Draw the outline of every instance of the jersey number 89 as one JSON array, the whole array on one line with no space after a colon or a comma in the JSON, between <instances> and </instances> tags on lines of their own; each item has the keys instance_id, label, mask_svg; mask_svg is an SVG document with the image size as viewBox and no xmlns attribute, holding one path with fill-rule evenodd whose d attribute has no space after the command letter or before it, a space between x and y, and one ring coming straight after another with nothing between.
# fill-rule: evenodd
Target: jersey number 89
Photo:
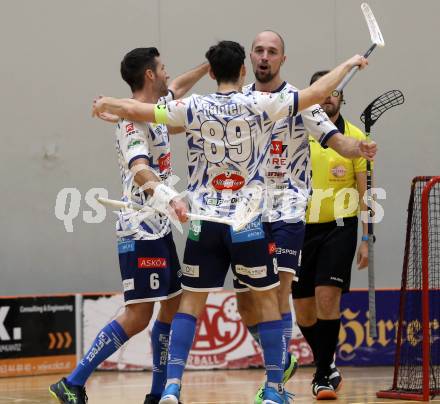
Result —
<instances>
[{"instance_id":1,"label":"jersey number 89","mask_svg":"<svg viewBox=\"0 0 440 404\"><path fill-rule=\"evenodd\" d=\"M208 162L213 163L219 163L223 161L226 156L226 150L228 150L228 157L233 161L239 163L246 161L251 156L252 144L252 140L250 135L251 129L249 123L243 120L232 119L224 126L221 122L213 120L206 120L201 126L201 135L204 141L204 153Z\"/></svg>"}]
</instances>

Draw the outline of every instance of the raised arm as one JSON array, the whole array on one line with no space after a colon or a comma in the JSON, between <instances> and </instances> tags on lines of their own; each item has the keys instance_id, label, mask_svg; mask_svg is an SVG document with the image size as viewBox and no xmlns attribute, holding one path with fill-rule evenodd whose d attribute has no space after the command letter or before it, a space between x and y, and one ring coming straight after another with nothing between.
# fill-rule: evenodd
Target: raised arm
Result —
<instances>
[{"instance_id":1,"label":"raised arm","mask_svg":"<svg viewBox=\"0 0 440 404\"><path fill-rule=\"evenodd\" d=\"M124 118L129 120L138 121L155 122L155 112L156 104L143 103L133 99L120 99L109 97L100 97L94 100L92 108L92 116L99 118L101 113L107 113L119 116L120 118Z\"/></svg>"},{"instance_id":2,"label":"raised arm","mask_svg":"<svg viewBox=\"0 0 440 404\"><path fill-rule=\"evenodd\" d=\"M169 89L173 92L175 99L180 99L205 75L208 71L209 64L206 62L183 74L174 79L169 85Z\"/></svg>"},{"instance_id":3,"label":"raised arm","mask_svg":"<svg viewBox=\"0 0 440 404\"><path fill-rule=\"evenodd\" d=\"M336 133L329 138L326 144L332 148L336 151L341 155L347 158L354 158L361 157L365 158L369 160L373 160L375 155L377 151L377 146L375 142L361 141L351 137L345 136L340 133Z\"/></svg>"},{"instance_id":4,"label":"raised arm","mask_svg":"<svg viewBox=\"0 0 440 404\"><path fill-rule=\"evenodd\" d=\"M368 63L367 59L359 55L354 56L335 68L315 82L310 87L299 91L298 111L300 111L307 108L312 105L317 104L321 104L331 93L337 86L351 69L352 67L357 66L362 70Z\"/></svg>"}]
</instances>

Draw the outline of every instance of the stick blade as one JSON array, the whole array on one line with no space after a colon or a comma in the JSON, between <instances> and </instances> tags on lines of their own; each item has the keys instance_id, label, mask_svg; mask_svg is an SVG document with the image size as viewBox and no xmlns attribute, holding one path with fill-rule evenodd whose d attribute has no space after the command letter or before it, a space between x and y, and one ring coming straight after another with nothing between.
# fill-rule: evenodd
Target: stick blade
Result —
<instances>
[{"instance_id":1,"label":"stick blade","mask_svg":"<svg viewBox=\"0 0 440 404\"><path fill-rule=\"evenodd\" d=\"M380 47L384 47L385 45L384 39L380 30L377 22L371 9L367 3L361 3L361 9L363 13L365 19L370 33L371 41Z\"/></svg>"}]
</instances>

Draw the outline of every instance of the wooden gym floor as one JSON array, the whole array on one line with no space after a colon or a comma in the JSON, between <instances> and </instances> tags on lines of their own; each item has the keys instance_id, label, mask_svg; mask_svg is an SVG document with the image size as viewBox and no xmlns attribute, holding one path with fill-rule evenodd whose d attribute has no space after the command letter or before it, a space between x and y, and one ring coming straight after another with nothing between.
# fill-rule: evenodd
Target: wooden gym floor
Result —
<instances>
[{"instance_id":1,"label":"wooden gym floor","mask_svg":"<svg viewBox=\"0 0 440 404\"><path fill-rule=\"evenodd\" d=\"M181 400L186 404L240 404L253 403L253 397L264 377L264 370L237 370L221 371L189 371L185 373ZM89 404L142 404L151 380L149 372L125 372L99 371L92 376L87 385ZM376 398L375 394L376 390L389 388L391 384L392 368L387 367L355 368L342 368L344 379L343 389L338 393L338 399L335 403L353 404L406 403L411 401L388 400ZM17 378L0 379L0 404L12 404L17 403L26 404L39 403L56 404L48 392L48 385L58 380L61 375L51 375ZM295 403L313 403L310 384L313 368L301 368L287 386L288 390L296 393ZM440 403L440 397L437 397L432 403Z\"/></svg>"}]
</instances>

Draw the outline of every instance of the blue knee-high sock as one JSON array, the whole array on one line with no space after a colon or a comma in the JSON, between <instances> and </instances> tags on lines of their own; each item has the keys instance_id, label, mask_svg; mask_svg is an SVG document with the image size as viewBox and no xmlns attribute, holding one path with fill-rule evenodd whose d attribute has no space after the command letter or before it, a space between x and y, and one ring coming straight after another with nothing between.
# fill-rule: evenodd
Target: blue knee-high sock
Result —
<instances>
[{"instance_id":1,"label":"blue knee-high sock","mask_svg":"<svg viewBox=\"0 0 440 404\"><path fill-rule=\"evenodd\" d=\"M177 313L174 318L171 325L168 360L167 371L167 384L174 383L180 383L186 363L194 338L196 327L196 318L191 315L183 313Z\"/></svg>"},{"instance_id":2,"label":"blue knee-high sock","mask_svg":"<svg viewBox=\"0 0 440 404\"><path fill-rule=\"evenodd\" d=\"M103 328L98 334L89 350L71 374L67 378L67 382L72 385L84 386L87 380L91 374L101 363L115 352L129 339L124 330L117 321L114 320Z\"/></svg>"},{"instance_id":3,"label":"blue knee-high sock","mask_svg":"<svg viewBox=\"0 0 440 404\"><path fill-rule=\"evenodd\" d=\"M292 334L292 315L290 311L282 314L283 329L283 333L285 344L286 349L285 352L285 366L288 366L290 362L289 357L290 356L289 349L290 342Z\"/></svg>"},{"instance_id":4,"label":"blue knee-high sock","mask_svg":"<svg viewBox=\"0 0 440 404\"><path fill-rule=\"evenodd\" d=\"M267 375L267 382L270 387L278 388L282 388L281 385L283 377L284 367L284 351L285 353L283 330L283 324L282 320L274 320L276 321L271 321L259 323L258 327Z\"/></svg>"},{"instance_id":5,"label":"blue knee-high sock","mask_svg":"<svg viewBox=\"0 0 440 404\"><path fill-rule=\"evenodd\" d=\"M153 370L152 379L151 394L159 398L160 398L167 378L167 361L169 341L169 337L171 325L156 320L152 329L151 339L153 358Z\"/></svg>"}]
</instances>

